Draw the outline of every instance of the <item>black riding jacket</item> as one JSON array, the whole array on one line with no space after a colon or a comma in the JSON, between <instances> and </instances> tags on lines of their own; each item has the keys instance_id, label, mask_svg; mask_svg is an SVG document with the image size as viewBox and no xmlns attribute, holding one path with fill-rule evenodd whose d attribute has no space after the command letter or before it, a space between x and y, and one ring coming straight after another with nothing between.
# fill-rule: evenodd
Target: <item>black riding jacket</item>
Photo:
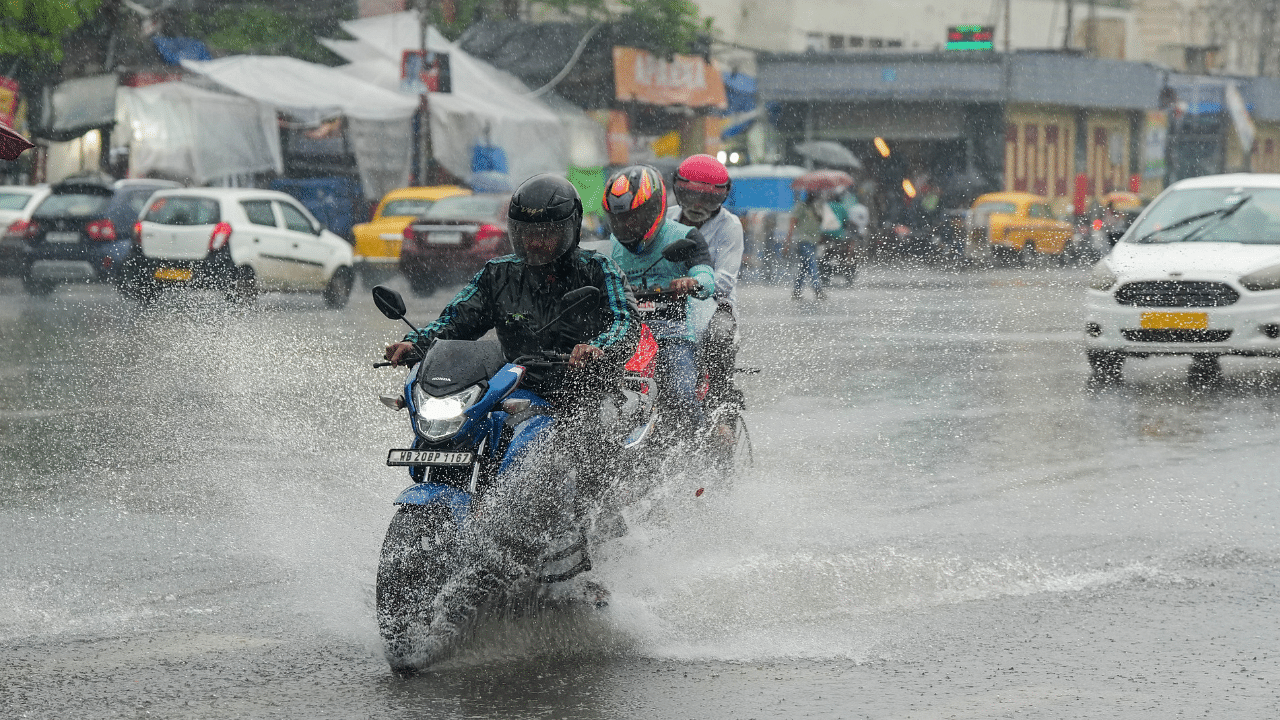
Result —
<instances>
[{"instance_id":1,"label":"black riding jacket","mask_svg":"<svg viewBox=\"0 0 1280 720\"><path fill-rule=\"evenodd\" d=\"M639 335L639 323L635 318L635 300L623 275L611 259L594 252L575 248L545 266L530 266L513 254L490 260L456 296L433 323L407 335L404 340L417 343L436 338L476 340L494 328L508 362L539 351L569 354L575 345L586 342L606 352L601 364L619 373L633 352ZM565 309L562 295L588 285L602 290L598 300L580 307L543 331L537 331ZM541 377L527 375L525 385L536 392L549 393L562 378L558 372Z\"/></svg>"}]
</instances>

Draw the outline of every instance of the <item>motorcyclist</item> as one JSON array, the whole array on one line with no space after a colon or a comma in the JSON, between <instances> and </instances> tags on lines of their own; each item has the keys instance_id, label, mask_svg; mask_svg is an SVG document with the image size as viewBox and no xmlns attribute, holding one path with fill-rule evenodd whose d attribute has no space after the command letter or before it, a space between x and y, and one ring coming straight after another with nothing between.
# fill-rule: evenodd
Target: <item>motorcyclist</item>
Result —
<instances>
[{"instance_id":1,"label":"motorcyclist","mask_svg":"<svg viewBox=\"0 0 1280 720\"><path fill-rule=\"evenodd\" d=\"M537 352L569 353L568 372L527 373L517 394L531 399L542 410L518 420L496 480L459 540L462 565L436 598L427 643L428 662L454 642L484 600L495 596L532 570L550 535L561 530L574 513L572 498L602 489L595 474L607 442L598 421L600 377L619 376L635 346L640 324L634 320L634 301L621 271L608 257L578 248L583 210L577 190L563 178L545 173L526 180L513 194L508 209L508 228L515 254L489 260L431 324L386 347L385 358L397 365L423 355L422 348L437 338L475 340L494 328L508 362ZM565 293L588 286L602 290L593 304L544 329L544 325L562 313ZM558 448L574 459L564 462L578 469L576 491L568 483L568 468L552 465Z\"/></svg>"},{"instance_id":2,"label":"motorcyclist","mask_svg":"<svg viewBox=\"0 0 1280 720\"><path fill-rule=\"evenodd\" d=\"M702 408L697 396L697 370L695 356L696 331L690 316L690 308L698 300L709 300L715 289L715 279L707 246L698 230L688 225L666 219L666 186L660 173L650 166L634 165L615 172L606 183L602 204L612 231L612 258L626 275L629 283L640 292L660 288L685 297L683 302L668 303L643 317L659 346L657 379L664 404L675 411L674 419L679 430L700 430L704 424ZM684 260L674 261L663 258L662 251L685 237L695 245Z\"/></svg>"},{"instance_id":3,"label":"motorcyclist","mask_svg":"<svg viewBox=\"0 0 1280 720\"><path fill-rule=\"evenodd\" d=\"M673 188L677 204L668 210L667 219L694 227L701 233L707 245L715 278L714 312L702 322L699 316L698 361L708 372L708 393L715 402L725 398L730 386L730 376L736 360L737 310L736 284L740 273L744 251L744 234L740 218L723 207L731 188L731 180L727 169L720 161L708 154L698 154L685 159L678 167L674 175Z\"/></svg>"}]
</instances>

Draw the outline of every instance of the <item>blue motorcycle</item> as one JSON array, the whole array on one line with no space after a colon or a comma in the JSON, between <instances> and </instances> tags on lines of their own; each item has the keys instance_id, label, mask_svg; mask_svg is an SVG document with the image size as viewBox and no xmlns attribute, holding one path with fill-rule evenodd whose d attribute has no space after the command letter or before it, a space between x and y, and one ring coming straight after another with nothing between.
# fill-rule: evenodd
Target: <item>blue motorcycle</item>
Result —
<instances>
[{"instance_id":1,"label":"blue motorcycle","mask_svg":"<svg viewBox=\"0 0 1280 720\"><path fill-rule=\"evenodd\" d=\"M523 423L549 423L558 411L543 398L519 387L528 372L554 372L567 364L568 356L551 353L533 354L507 363L497 341L436 340L414 362L400 393L380 398L389 408L407 410L414 437L410 447L389 449L386 464L407 468L414 484L401 492L381 550L376 583L376 616L388 660L394 671L410 674L436 658L423 658L421 646L432 623L440 590L460 570L460 542L473 519L473 509L492 491L512 452L515 429ZM625 473L617 468L645 444L657 419L653 404L657 393L651 377L625 377L621 385L602 395L599 420L606 436L617 445L597 454L610 462L586 464L597 477L586 478L583 461L566 455L546 458L544 465L563 477L564 494L573 495L577 486L586 482L616 483ZM598 525L607 491L593 494L598 506L584 509L579 497L565 497L566 515L545 525L552 527L524 587L506 588L504 597L485 598L486 604L512 606L552 594L549 589L591 570L590 543L611 534ZM406 321L403 297L380 285L372 290L375 303L387 318ZM566 294L561 300L562 312L535 335L599 296L598 288L584 287ZM607 595L598 586L587 586L599 605Z\"/></svg>"}]
</instances>

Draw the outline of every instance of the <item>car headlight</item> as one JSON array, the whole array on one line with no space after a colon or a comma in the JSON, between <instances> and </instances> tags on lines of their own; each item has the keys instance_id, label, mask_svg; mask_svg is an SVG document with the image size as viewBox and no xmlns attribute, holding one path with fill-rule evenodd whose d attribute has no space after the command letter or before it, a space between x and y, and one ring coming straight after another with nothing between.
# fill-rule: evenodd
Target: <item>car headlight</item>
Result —
<instances>
[{"instance_id":1,"label":"car headlight","mask_svg":"<svg viewBox=\"0 0 1280 720\"><path fill-rule=\"evenodd\" d=\"M1110 290L1116 283L1118 279L1116 275L1105 262L1098 262L1093 268L1090 278L1089 285L1091 289L1102 291Z\"/></svg>"},{"instance_id":2,"label":"car headlight","mask_svg":"<svg viewBox=\"0 0 1280 720\"><path fill-rule=\"evenodd\" d=\"M430 441L437 441L450 438L458 432L466 422L465 410L483 396L483 388L479 385L473 385L457 393L443 397L435 397L430 395L419 385L415 383L413 390L416 429L421 436Z\"/></svg>"},{"instance_id":3,"label":"car headlight","mask_svg":"<svg viewBox=\"0 0 1280 720\"><path fill-rule=\"evenodd\" d=\"M1242 286L1251 291L1263 291L1280 289L1280 264L1257 271L1241 277L1239 281Z\"/></svg>"}]
</instances>

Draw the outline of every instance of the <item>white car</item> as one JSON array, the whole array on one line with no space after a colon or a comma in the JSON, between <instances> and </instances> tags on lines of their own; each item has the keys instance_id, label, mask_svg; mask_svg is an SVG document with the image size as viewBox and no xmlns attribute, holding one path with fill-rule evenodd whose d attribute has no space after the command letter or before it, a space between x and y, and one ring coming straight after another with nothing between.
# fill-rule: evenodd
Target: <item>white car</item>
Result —
<instances>
[{"instance_id":1,"label":"white car","mask_svg":"<svg viewBox=\"0 0 1280 720\"><path fill-rule=\"evenodd\" d=\"M1119 379L1125 358L1161 355L1191 355L1191 380L1214 378L1219 371L1218 358L1223 355L1280 356L1280 175L1236 174L1195 178L1177 182L1158 196L1133 224L1111 252L1095 265L1089 285L1085 331L1088 358L1096 379Z\"/></svg>"},{"instance_id":2,"label":"white car","mask_svg":"<svg viewBox=\"0 0 1280 720\"><path fill-rule=\"evenodd\" d=\"M6 230L16 222L29 219L34 208L51 193L48 184L39 186L0 186L0 273L16 271L18 262L23 250L23 238L20 232L10 235Z\"/></svg>"},{"instance_id":3,"label":"white car","mask_svg":"<svg viewBox=\"0 0 1280 720\"><path fill-rule=\"evenodd\" d=\"M135 231L136 244L126 261L122 292L143 302L165 287L188 285L226 290L229 299L250 299L260 291L321 292L327 305L337 308L346 305L354 280L352 247L340 237L324 228L301 204L287 194L269 190L221 188L190 188L157 192L141 215Z\"/></svg>"}]
</instances>

